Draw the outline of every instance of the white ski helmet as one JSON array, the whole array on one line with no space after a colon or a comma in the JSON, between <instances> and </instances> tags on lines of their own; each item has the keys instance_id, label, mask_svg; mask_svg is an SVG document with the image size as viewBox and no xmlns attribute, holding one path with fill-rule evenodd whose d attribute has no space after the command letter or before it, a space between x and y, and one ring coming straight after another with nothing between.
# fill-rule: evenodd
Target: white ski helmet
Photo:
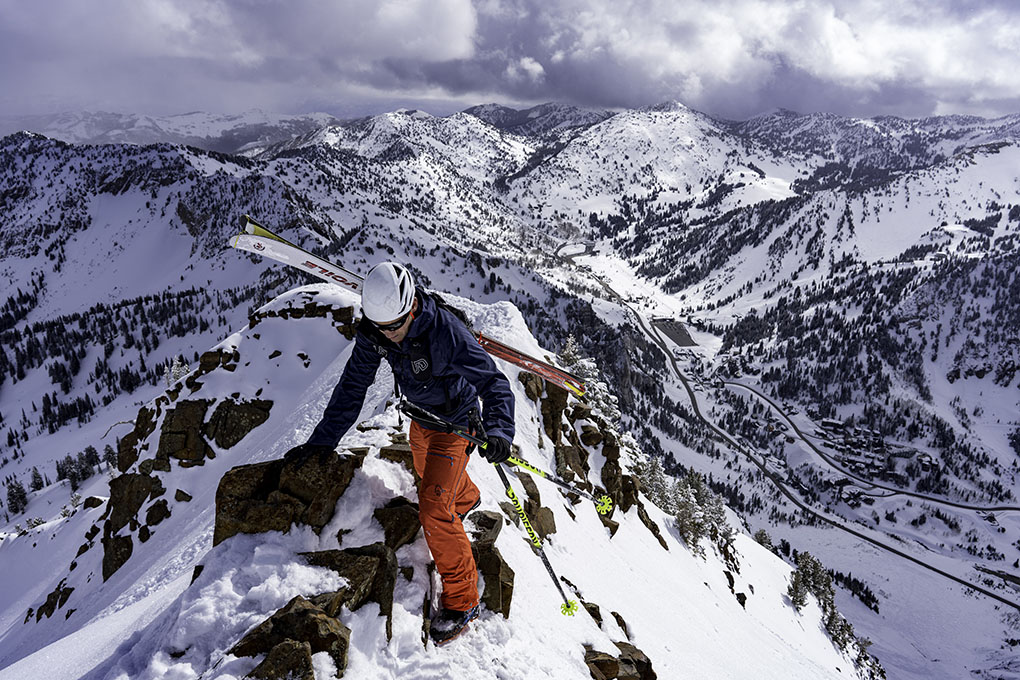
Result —
<instances>
[{"instance_id":1,"label":"white ski helmet","mask_svg":"<svg viewBox=\"0 0 1020 680\"><path fill-rule=\"evenodd\" d=\"M374 322L387 322L399 319L411 311L415 294L415 285L411 273L402 265L390 262L383 262L373 267L365 278L362 291L362 308L365 317Z\"/></svg>"}]
</instances>

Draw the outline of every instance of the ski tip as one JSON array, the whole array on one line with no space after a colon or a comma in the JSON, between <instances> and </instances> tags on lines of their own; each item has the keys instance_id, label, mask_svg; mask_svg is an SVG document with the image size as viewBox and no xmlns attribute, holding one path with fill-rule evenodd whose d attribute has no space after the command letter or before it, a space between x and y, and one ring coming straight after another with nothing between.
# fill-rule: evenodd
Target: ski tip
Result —
<instances>
[{"instance_id":1,"label":"ski tip","mask_svg":"<svg viewBox=\"0 0 1020 680\"><path fill-rule=\"evenodd\" d=\"M564 386L570 391L578 397L583 397L586 391L585 385L583 383L575 384L569 381L564 381Z\"/></svg>"}]
</instances>

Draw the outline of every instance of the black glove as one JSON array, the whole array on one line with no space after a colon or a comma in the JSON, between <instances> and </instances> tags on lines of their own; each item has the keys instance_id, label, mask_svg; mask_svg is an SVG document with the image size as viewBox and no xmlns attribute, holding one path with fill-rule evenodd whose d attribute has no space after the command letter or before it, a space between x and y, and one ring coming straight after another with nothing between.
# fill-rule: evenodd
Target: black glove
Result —
<instances>
[{"instance_id":1,"label":"black glove","mask_svg":"<svg viewBox=\"0 0 1020 680\"><path fill-rule=\"evenodd\" d=\"M295 447L286 452L283 459L286 463L294 465L295 469L299 469L314 457L321 466L328 462L330 456L334 451L334 447L326 445L319 445L306 443Z\"/></svg>"},{"instance_id":2,"label":"black glove","mask_svg":"<svg viewBox=\"0 0 1020 680\"><path fill-rule=\"evenodd\" d=\"M511 457L511 443L507 439L497 436L488 437L486 447L482 449L482 455L489 463L496 464L504 462Z\"/></svg>"}]
</instances>

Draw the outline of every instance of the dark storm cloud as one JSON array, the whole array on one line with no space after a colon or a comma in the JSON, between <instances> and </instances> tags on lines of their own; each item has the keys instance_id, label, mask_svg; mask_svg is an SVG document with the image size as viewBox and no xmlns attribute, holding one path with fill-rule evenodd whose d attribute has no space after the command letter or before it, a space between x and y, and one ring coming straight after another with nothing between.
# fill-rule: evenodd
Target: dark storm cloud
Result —
<instances>
[{"instance_id":1,"label":"dark storm cloud","mask_svg":"<svg viewBox=\"0 0 1020 680\"><path fill-rule=\"evenodd\" d=\"M992 115L1020 110L1020 7L1011 0L906 0L897 3L857 0L782 2L775 0L391 0L376 1L109 0L102 3L55 0L40 3L0 0L0 114L40 113L86 108L165 114L200 109L231 112L257 107L284 112L318 109L342 114L378 112L396 103L442 113L485 101L525 104L551 100L606 107L637 107L673 99L716 115L739 119L773 107L863 115L971 112Z\"/></svg>"}]
</instances>

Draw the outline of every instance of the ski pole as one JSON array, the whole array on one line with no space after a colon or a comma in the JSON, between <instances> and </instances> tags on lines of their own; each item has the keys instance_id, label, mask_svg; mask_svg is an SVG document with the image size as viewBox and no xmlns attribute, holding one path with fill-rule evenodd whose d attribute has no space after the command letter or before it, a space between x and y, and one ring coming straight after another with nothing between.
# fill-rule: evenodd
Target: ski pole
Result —
<instances>
[{"instance_id":1,"label":"ski pole","mask_svg":"<svg viewBox=\"0 0 1020 680\"><path fill-rule=\"evenodd\" d=\"M597 512L601 515L606 515L612 510L613 506L612 498L607 495L597 497L593 494L549 472L539 469L528 462L522 459L512 456L505 462L516 466L541 477L573 493L576 493L593 501L596 505Z\"/></svg>"},{"instance_id":2,"label":"ski pole","mask_svg":"<svg viewBox=\"0 0 1020 680\"><path fill-rule=\"evenodd\" d=\"M495 464L496 469L504 485L507 496L510 500L527 533L530 540L545 567L564 602L560 607L562 615L573 616L579 608L576 600L569 599L564 592L543 548L541 539L535 531L520 501L514 491L508 479L502 466Z\"/></svg>"},{"instance_id":3,"label":"ski pole","mask_svg":"<svg viewBox=\"0 0 1020 680\"><path fill-rule=\"evenodd\" d=\"M564 602L560 607L562 615L573 616L579 608L577 602L566 596L544 550L541 539L533 527L502 466L498 463L494 465L504 486L506 494L510 500L528 535L529 539L543 563ZM424 409L404 401L397 407L409 416L419 421L433 424L474 444L481 449L487 448L487 442L484 436L479 437Z\"/></svg>"},{"instance_id":4,"label":"ski pole","mask_svg":"<svg viewBox=\"0 0 1020 680\"><path fill-rule=\"evenodd\" d=\"M598 513L602 515L608 514L613 508L612 498L607 495L597 496L578 486L550 472L540 469L523 459L512 456L504 462L510 464L539 476L571 492L582 496L594 502ZM398 408L410 417L432 424L446 431L461 437L472 443L480 449L488 448L486 440L479 438L450 422L422 408L405 401Z\"/></svg>"}]
</instances>

